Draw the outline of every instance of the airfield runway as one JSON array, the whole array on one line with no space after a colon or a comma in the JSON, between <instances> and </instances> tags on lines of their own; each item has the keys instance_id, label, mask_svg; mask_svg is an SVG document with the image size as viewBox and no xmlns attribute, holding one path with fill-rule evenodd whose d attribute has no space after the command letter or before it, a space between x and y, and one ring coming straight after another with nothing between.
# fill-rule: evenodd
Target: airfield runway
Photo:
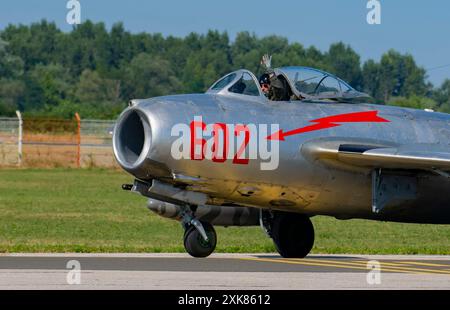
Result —
<instances>
[{"instance_id":1,"label":"airfield runway","mask_svg":"<svg viewBox=\"0 0 450 310\"><path fill-rule=\"evenodd\" d=\"M304 259L286 259L274 254L216 254L204 259L194 259L185 254L0 254L0 289L153 289L162 290L179 289L183 290L210 289L255 289L259 290L270 289L450 289L450 256L374 256L352 255L312 255ZM80 271L74 278L73 260L79 263ZM378 277L371 268L377 268L377 261L381 270Z\"/></svg>"}]
</instances>

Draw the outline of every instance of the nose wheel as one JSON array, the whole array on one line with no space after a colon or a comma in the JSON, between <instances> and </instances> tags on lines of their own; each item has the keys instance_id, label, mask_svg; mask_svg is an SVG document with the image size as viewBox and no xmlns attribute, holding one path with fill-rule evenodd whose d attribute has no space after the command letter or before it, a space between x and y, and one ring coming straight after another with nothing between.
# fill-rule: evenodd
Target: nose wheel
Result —
<instances>
[{"instance_id":1,"label":"nose wheel","mask_svg":"<svg viewBox=\"0 0 450 310\"><path fill-rule=\"evenodd\" d=\"M214 227L210 223L201 221L201 224L203 231L194 225L188 225L185 230L184 237L184 245L185 249L191 256L199 258L208 256L215 250L217 239L216 233Z\"/></svg>"}]
</instances>

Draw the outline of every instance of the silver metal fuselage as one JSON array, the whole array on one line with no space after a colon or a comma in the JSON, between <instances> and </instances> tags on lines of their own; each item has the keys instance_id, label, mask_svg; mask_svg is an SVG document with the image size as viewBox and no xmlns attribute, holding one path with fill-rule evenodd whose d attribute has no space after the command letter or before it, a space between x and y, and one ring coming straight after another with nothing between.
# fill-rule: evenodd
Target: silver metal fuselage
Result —
<instances>
[{"instance_id":1,"label":"silver metal fuselage","mask_svg":"<svg viewBox=\"0 0 450 310\"><path fill-rule=\"evenodd\" d=\"M409 201L401 201L380 214L373 213L371 206L371 188L372 184L370 171L360 170L351 171L327 166L305 157L301 147L309 141L321 138L362 139L384 144L437 144L450 147L450 115L381 105L365 104L286 102L274 102L254 99L249 96L225 96L210 94L197 94L160 97L136 101L121 114L115 131L114 148L117 160L123 168L141 180L157 179L176 185L182 185L185 190L204 193L208 196L208 205L225 205L229 204L303 213L311 215L328 215L343 219L359 218L405 222L430 223L450 223L450 180L441 176L426 172L417 172L417 198ZM171 135L172 127L177 124L190 124L197 115L206 123L245 124L279 124L280 129L289 130L309 125L310 121L332 115L377 110L378 115L390 121L385 123L347 123L340 126L291 136L279 142L279 167L274 170L261 170L259 160L250 160L248 165L233 164L231 160L219 163L208 160L175 159L170 155L172 143L176 138ZM139 128L145 130L145 142L140 153L136 157L119 154L125 152L119 145L119 132L124 129L124 122L134 112L144 124ZM128 138L133 140L133 134L130 130Z\"/></svg>"}]
</instances>

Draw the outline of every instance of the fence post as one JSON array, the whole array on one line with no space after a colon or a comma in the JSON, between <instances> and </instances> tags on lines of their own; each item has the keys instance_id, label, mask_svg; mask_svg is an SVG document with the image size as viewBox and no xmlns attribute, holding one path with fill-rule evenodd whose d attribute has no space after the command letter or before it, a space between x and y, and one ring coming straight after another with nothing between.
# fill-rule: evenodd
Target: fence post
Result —
<instances>
[{"instance_id":1,"label":"fence post","mask_svg":"<svg viewBox=\"0 0 450 310\"><path fill-rule=\"evenodd\" d=\"M77 123L77 167L80 168L81 164L81 120L79 115L77 111L75 114L75 116Z\"/></svg>"},{"instance_id":2,"label":"fence post","mask_svg":"<svg viewBox=\"0 0 450 310\"><path fill-rule=\"evenodd\" d=\"M18 132L18 166L21 166L22 160L22 150L23 132L23 121L21 112L19 110L15 111L19 121Z\"/></svg>"}]
</instances>

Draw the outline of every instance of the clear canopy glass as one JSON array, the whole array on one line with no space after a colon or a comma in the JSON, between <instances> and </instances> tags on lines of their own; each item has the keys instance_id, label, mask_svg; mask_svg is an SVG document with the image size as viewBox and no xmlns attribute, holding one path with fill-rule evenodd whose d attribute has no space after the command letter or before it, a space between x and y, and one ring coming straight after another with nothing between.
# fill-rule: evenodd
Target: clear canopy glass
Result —
<instances>
[{"instance_id":1,"label":"clear canopy glass","mask_svg":"<svg viewBox=\"0 0 450 310\"><path fill-rule=\"evenodd\" d=\"M312 68L298 66L282 67L274 70L278 78L285 79L291 91L291 100L329 101L329 100L341 102L365 102L371 100L369 95L355 90L347 83L335 76L327 72ZM252 97L256 100L267 100L262 91L255 75L251 72L245 69L241 69L226 75L212 85L206 92L223 95L245 95L247 98Z\"/></svg>"},{"instance_id":2,"label":"clear canopy glass","mask_svg":"<svg viewBox=\"0 0 450 310\"><path fill-rule=\"evenodd\" d=\"M284 67L276 69L278 72L284 75L290 84L294 91L311 96L326 95L336 95L354 90L354 89L340 79L326 72L316 69L304 67Z\"/></svg>"}]
</instances>

